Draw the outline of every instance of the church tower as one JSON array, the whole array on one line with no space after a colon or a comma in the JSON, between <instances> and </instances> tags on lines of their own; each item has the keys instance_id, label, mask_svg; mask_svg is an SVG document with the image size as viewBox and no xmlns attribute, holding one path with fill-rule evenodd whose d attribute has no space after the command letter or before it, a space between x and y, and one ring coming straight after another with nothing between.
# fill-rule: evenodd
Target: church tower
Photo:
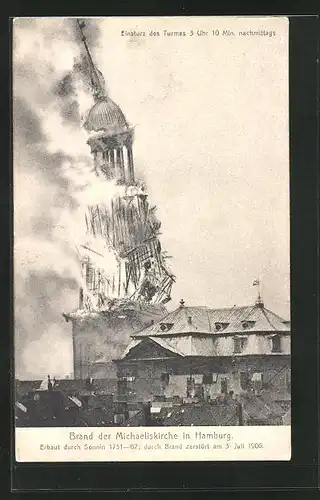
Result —
<instances>
[{"instance_id":1,"label":"church tower","mask_svg":"<svg viewBox=\"0 0 320 500\"><path fill-rule=\"evenodd\" d=\"M105 82L102 74L95 66L92 59L83 30L85 24L77 21L81 34L83 43L86 51L89 68L91 85L93 95L95 102L94 106L88 112L83 125L85 129L90 135L88 141L94 160L95 168L97 175L102 175L109 179L115 179L122 184L131 185L135 183L132 146L133 142L133 128L129 126L123 113L119 107L108 95L106 91Z\"/></svg>"},{"instance_id":2,"label":"church tower","mask_svg":"<svg viewBox=\"0 0 320 500\"><path fill-rule=\"evenodd\" d=\"M108 95L103 76L94 63L84 33L84 23L77 21L85 49L94 104L84 117L83 126L88 134L88 143L93 159L94 172L108 190L108 182L117 188L110 204L98 202L88 206L85 215L86 237L79 249L80 263L83 279L83 285L79 291L79 306L77 310L63 315L67 321L72 321L73 331L74 373L75 378L109 378L116 375L112 360L117 358L133 333L147 326L153 321L157 321L167 312L164 304L170 300L171 289L175 280L167 265L167 255L162 249L159 237L161 224L155 215L155 207L150 206L145 186L135 177L132 146L134 133L121 109Z\"/></svg>"}]
</instances>

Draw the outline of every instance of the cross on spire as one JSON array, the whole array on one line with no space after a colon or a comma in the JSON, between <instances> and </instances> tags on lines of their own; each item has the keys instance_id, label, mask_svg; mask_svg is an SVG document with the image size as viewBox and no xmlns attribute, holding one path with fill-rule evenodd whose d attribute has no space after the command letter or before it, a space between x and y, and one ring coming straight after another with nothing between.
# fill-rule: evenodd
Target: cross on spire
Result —
<instances>
[{"instance_id":1,"label":"cross on spire","mask_svg":"<svg viewBox=\"0 0 320 500\"><path fill-rule=\"evenodd\" d=\"M93 95L96 100L98 100L106 96L105 82L102 74L96 67L94 63L88 46L86 37L84 33L84 28L86 27L86 23L77 19L77 23L81 34L81 38L85 48L89 65L89 73Z\"/></svg>"}]
</instances>

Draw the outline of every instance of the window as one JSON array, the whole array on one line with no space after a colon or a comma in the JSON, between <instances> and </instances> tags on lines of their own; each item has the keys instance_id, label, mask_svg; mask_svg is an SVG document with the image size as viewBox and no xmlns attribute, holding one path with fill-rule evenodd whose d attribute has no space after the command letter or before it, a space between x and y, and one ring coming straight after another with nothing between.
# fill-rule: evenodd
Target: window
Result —
<instances>
[{"instance_id":1,"label":"window","mask_svg":"<svg viewBox=\"0 0 320 500\"><path fill-rule=\"evenodd\" d=\"M225 395L228 391L228 383L227 378L222 378L221 381L221 393L225 393Z\"/></svg>"},{"instance_id":2,"label":"window","mask_svg":"<svg viewBox=\"0 0 320 500\"><path fill-rule=\"evenodd\" d=\"M120 397L125 395L127 392L128 387L127 386L127 379L125 378L120 378L122 379L118 379L117 383L118 393Z\"/></svg>"},{"instance_id":3,"label":"window","mask_svg":"<svg viewBox=\"0 0 320 500\"><path fill-rule=\"evenodd\" d=\"M250 384L250 377L248 372L240 372L240 385L243 390L247 390L249 388Z\"/></svg>"},{"instance_id":4,"label":"window","mask_svg":"<svg viewBox=\"0 0 320 500\"><path fill-rule=\"evenodd\" d=\"M193 374L193 379L195 384L202 384L203 376L202 374Z\"/></svg>"},{"instance_id":5,"label":"window","mask_svg":"<svg viewBox=\"0 0 320 500\"><path fill-rule=\"evenodd\" d=\"M251 377L252 382L263 383L264 381L264 374L261 372L254 372L252 375L252 379Z\"/></svg>"},{"instance_id":6,"label":"window","mask_svg":"<svg viewBox=\"0 0 320 500\"><path fill-rule=\"evenodd\" d=\"M220 322L216 322L215 325L215 330L217 331L221 331L225 329L229 324L230 323Z\"/></svg>"},{"instance_id":7,"label":"window","mask_svg":"<svg viewBox=\"0 0 320 500\"><path fill-rule=\"evenodd\" d=\"M135 377L131 376L127 376L126 379L127 386L127 390L128 392L132 392L134 389L134 383Z\"/></svg>"},{"instance_id":8,"label":"window","mask_svg":"<svg viewBox=\"0 0 320 500\"><path fill-rule=\"evenodd\" d=\"M169 384L170 376L168 373L162 373L161 376L161 381L164 386L167 386Z\"/></svg>"},{"instance_id":9,"label":"window","mask_svg":"<svg viewBox=\"0 0 320 500\"><path fill-rule=\"evenodd\" d=\"M204 396L204 388L202 384L195 384L195 397L201 400L203 400Z\"/></svg>"},{"instance_id":10,"label":"window","mask_svg":"<svg viewBox=\"0 0 320 500\"><path fill-rule=\"evenodd\" d=\"M218 381L218 373L214 373L210 374L212 375L212 380L213 382L211 383L217 383Z\"/></svg>"},{"instance_id":11,"label":"window","mask_svg":"<svg viewBox=\"0 0 320 500\"><path fill-rule=\"evenodd\" d=\"M160 328L161 332L165 332L170 330L172 328L173 324L174 323L160 323Z\"/></svg>"},{"instance_id":12,"label":"window","mask_svg":"<svg viewBox=\"0 0 320 500\"><path fill-rule=\"evenodd\" d=\"M204 374L203 376L202 383L205 384L212 384L213 382L213 377L212 373L208 373L210 374Z\"/></svg>"},{"instance_id":13,"label":"window","mask_svg":"<svg viewBox=\"0 0 320 500\"><path fill-rule=\"evenodd\" d=\"M281 339L279 335L275 335L271 338L272 346L272 352L281 352Z\"/></svg>"},{"instance_id":14,"label":"window","mask_svg":"<svg viewBox=\"0 0 320 500\"><path fill-rule=\"evenodd\" d=\"M192 397L194 393L194 380L192 376L190 375L187 379L187 397Z\"/></svg>"},{"instance_id":15,"label":"window","mask_svg":"<svg viewBox=\"0 0 320 500\"><path fill-rule=\"evenodd\" d=\"M135 377L131 376L125 376L118 378L118 382L117 382L119 394L123 394L122 395L132 392L134 388L134 384L133 383L135 379Z\"/></svg>"},{"instance_id":16,"label":"window","mask_svg":"<svg viewBox=\"0 0 320 500\"><path fill-rule=\"evenodd\" d=\"M243 350L245 346L246 339L243 337L234 337L234 353L241 353Z\"/></svg>"},{"instance_id":17,"label":"window","mask_svg":"<svg viewBox=\"0 0 320 500\"><path fill-rule=\"evenodd\" d=\"M251 328L255 325L255 321L249 320L245 320L241 322L242 324L243 329L246 329Z\"/></svg>"}]
</instances>

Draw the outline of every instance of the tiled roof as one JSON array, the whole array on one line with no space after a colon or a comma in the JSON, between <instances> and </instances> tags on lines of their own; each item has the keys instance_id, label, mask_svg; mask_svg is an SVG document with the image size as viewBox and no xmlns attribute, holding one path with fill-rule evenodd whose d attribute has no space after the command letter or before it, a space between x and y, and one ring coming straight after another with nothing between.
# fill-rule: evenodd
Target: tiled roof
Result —
<instances>
[{"instance_id":1,"label":"tiled roof","mask_svg":"<svg viewBox=\"0 0 320 500\"><path fill-rule=\"evenodd\" d=\"M238 425L239 421L239 416L236 402L231 402L230 404L214 405L208 404L194 405L196 404L187 405L183 405L166 409L166 415L164 415L163 424L166 426L188 426L231 425Z\"/></svg>"},{"instance_id":2,"label":"tiled roof","mask_svg":"<svg viewBox=\"0 0 320 500\"><path fill-rule=\"evenodd\" d=\"M132 336L136 338L143 336L163 336L167 337L172 335L193 333L214 334L219 334L251 332L290 332L290 323L271 311L258 305L253 306L225 308L219 309L211 309L204 307L180 307L164 317L158 322ZM216 328L217 323L223 324L222 329L218 330ZM243 322L247 322L246 328L243 327Z\"/></svg>"},{"instance_id":3,"label":"tiled roof","mask_svg":"<svg viewBox=\"0 0 320 500\"><path fill-rule=\"evenodd\" d=\"M284 416L283 414L283 424L286 425L290 425L291 423L291 407Z\"/></svg>"},{"instance_id":4,"label":"tiled roof","mask_svg":"<svg viewBox=\"0 0 320 500\"><path fill-rule=\"evenodd\" d=\"M287 402L291 401L291 395L289 391L283 388L278 389L280 388L274 387L273 386L267 389L262 389L261 394L262 395L264 399L269 398L273 401L278 402L280 401Z\"/></svg>"},{"instance_id":5,"label":"tiled roof","mask_svg":"<svg viewBox=\"0 0 320 500\"><path fill-rule=\"evenodd\" d=\"M285 413L285 410L279 405L270 399L261 395L257 395L246 393L241 395L240 400L242 404L245 417L255 420L269 420L269 419L282 417Z\"/></svg>"},{"instance_id":6,"label":"tiled roof","mask_svg":"<svg viewBox=\"0 0 320 500\"><path fill-rule=\"evenodd\" d=\"M55 388L68 394L82 392L87 390L86 384L86 380L78 379L57 379ZM94 379L92 385L89 390L89 392L95 391L102 392L115 392L117 385L117 379ZM41 386L41 381L20 381L16 380L16 392L18 396L23 395L39 390L40 384Z\"/></svg>"},{"instance_id":7,"label":"tiled roof","mask_svg":"<svg viewBox=\"0 0 320 500\"><path fill-rule=\"evenodd\" d=\"M32 381L26 380L17 380L16 378L15 383L15 388L16 394L20 396L21 395L28 394L29 392L33 392L37 390L40 387L42 380L30 380Z\"/></svg>"},{"instance_id":8,"label":"tiled roof","mask_svg":"<svg viewBox=\"0 0 320 500\"><path fill-rule=\"evenodd\" d=\"M68 393L79 392L93 392L91 391L111 393L115 391L117 386L117 379L94 379L91 387L89 389L86 385L86 381L79 379L74 380L70 379L66 379L62 380L57 380L57 388L64 391Z\"/></svg>"}]
</instances>

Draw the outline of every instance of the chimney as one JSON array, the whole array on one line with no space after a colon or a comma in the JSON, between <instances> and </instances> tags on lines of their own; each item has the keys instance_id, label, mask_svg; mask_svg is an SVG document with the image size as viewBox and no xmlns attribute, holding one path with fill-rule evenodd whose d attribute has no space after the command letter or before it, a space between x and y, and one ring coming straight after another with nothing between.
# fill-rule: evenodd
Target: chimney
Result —
<instances>
[{"instance_id":1,"label":"chimney","mask_svg":"<svg viewBox=\"0 0 320 500\"><path fill-rule=\"evenodd\" d=\"M192 317L190 316L188 316L188 324L190 324L191 326L192 322Z\"/></svg>"},{"instance_id":2,"label":"chimney","mask_svg":"<svg viewBox=\"0 0 320 500\"><path fill-rule=\"evenodd\" d=\"M143 409L144 415L144 425L146 426L150 426L152 425L151 416L151 402L149 401L144 405Z\"/></svg>"},{"instance_id":3,"label":"chimney","mask_svg":"<svg viewBox=\"0 0 320 500\"><path fill-rule=\"evenodd\" d=\"M243 426L244 425L243 412L243 408L241 402L238 402L237 405L237 409L239 426Z\"/></svg>"}]
</instances>

